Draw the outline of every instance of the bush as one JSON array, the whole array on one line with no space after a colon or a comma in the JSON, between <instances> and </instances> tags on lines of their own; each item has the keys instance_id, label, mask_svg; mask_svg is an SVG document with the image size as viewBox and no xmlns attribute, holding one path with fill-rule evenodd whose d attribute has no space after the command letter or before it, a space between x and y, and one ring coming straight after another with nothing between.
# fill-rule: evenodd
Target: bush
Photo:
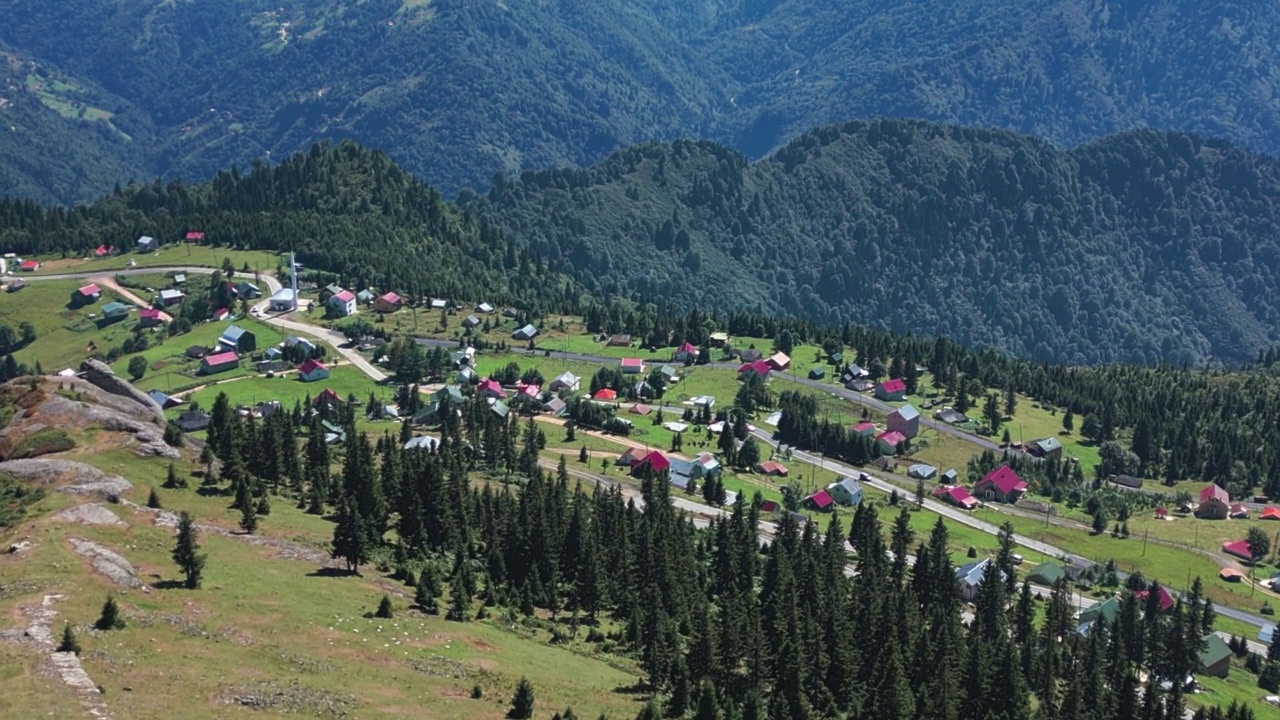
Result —
<instances>
[{"instance_id":1,"label":"bush","mask_svg":"<svg viewBox=\"0 0 1280 720\"><path fill-rule=\"evenodd\" d=\"M473 699L482 699L483 695L483 691L482 687L478 683L472 687L470 697Z\"/></svg>"}]
</instances>

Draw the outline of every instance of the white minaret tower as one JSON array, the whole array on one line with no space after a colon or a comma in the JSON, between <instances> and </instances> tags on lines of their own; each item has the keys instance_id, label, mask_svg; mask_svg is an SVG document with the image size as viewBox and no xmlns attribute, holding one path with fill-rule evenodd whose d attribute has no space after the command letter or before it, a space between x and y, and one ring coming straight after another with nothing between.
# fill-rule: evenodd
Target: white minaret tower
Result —
<instances>
[{"instance_id":1,"label":"white minaret tower","mask_svg":"<svg viewBox=\"0 0 1280 720\"><path fill-rule=\"evenodd\" d=\"M297 279L298 275L294 253L291 250L290 257L290 269L291 281L292 299L290 311L296 311L298 308L298 283Z\"/></svg>"}]
</instances>

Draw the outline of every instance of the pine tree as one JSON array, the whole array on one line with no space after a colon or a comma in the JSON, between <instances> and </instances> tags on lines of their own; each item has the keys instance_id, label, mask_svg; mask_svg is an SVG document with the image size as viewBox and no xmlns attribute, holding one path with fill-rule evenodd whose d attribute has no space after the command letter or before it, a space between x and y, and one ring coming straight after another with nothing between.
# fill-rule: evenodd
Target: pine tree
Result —
<instances>
[{"instance_id":1,"label":"pine tree","mask_svg":"<svg viewBox=\"0 0 1280 720\"><path fill-rule=\"evenodd\" d=\"M346 563L348 572L358 574L359 566L367 561L369 548L366 542L366 534L362 525L362 520L349 496L343 495L334 531L332 557L343 558Z\"/></svg>"},{"instance_id":2,"label":"pine tree","mask_svg":"<svg viewBox=\"0 0 1280 720\"><path fill-rule=\"evenodd\" d=\"M102 608L101 614L95 626L98 630L107 631L115 629L121 629L125 627L125 622L121 615L116 601L113 595L108 596Z\"/></svg>"},{"instance_id":3,"label":"pine tree","mask_svg":"<svg viewBox=\"0 0 1280 720\"><path fill-rule=\"evenodd\" d=\"M580 448L578 459L580 463L585 464L589 464L589 457L587 449L585 445Z\"/></svg>"},{"instance_id":4,"label":"pine tree","mask_svg":"<svg viewBox=\"0 0 1280 720\"><path fill-rule=\"evenodd\" d=\"M390 619L393 617L393 610L390 598L387 594L383 594L380 601L377 609L374 614L375 618Z\"/></svg>"},{"instance_id":5,"label":"pine tree","mask_svg":"<svg viewBox=\"0 0 1280 720\"><path fill-rule=\"evenodd\" d=\"M198 553L199 548L194 521L188 512L184 511L180 514L175 547L172 553L172 558L182 571L185 577L185 587L189 589L198 589L201 584L203 570L208 556Z\"/></svg>"},{"instance_id":6,"label":"pine tree","mask_svg":"<svg viewBox=\"0 0 1280 720\"><path fill-rule=\"evenodd\" d=\"M522 677L516 687L511 702L511 706L506 717L516 720L524 720L533 717L535 702L534 688L527 678Z\"/></svg>"},{"instance_id":7,"label":"pine tree","mask_svg":"<svg viewBox=\"0 0 1280 720\"><path fill-rule=\"evenodd\" d=\"M81 651L81 647L73 630L69 623L64 623L64 628L60 642L56 649L57 652L68 652L79 655Z\"/></svg>"},{"instance_id":8,"label":"pine tree","mask_svg":"<svg viewBox=\"0 0 1280 720\"><path fill-rule=\"evenodd\" d=\"M1064 413L1062 419L1062 428L1067 434L1071 434L1074 430L1074 413L1069 407Z\"/></svg>"},{"instance_id":9,"label":"pine tree","mask_svg":"<svg viewBox=\"0 0 1280 720\"><path fill-rule=\"evenodd\" d=\"M425 565L419 575L415 593L415 602L426 612L433 613L437 611L437 598L439 594L439 589L434 579L434 571L430 565Z\"/></svg>"},{"instance_id":10,"label":"pine tree","mask_svg":"<svg viewBox=\"0 0 1280 720\"><path fill-rule=\"evenodd\" d=\"M986 421L988 426L989 434L994 435L998 432L1003 418L1000 411L998 396L993 392L988 392L985 397L983 411L983 417Z\"/></svg>"},{"instance_id":11,"label":"pine tree","mask_svg":"<svg viewBox=\"0 0 1280 720\"><path fill-rule=\"evenodd\" d=\"M151 487L146 503L146 507L153 509L161 509L161 503L160 498L155 488Z\"/></svg>"},{"instance_id":12,"label":"pine tree","mask_svg":"<svg viewBox=\"0 0 1280 720\"><path fill-rule=\"evenodd\" d=\"M187 487L187 482L185 477L180 477L176 470L175 466L172 462L168 464L166 479L162 486L167 489L178 489Z\"/></svg>"}]
</instances>

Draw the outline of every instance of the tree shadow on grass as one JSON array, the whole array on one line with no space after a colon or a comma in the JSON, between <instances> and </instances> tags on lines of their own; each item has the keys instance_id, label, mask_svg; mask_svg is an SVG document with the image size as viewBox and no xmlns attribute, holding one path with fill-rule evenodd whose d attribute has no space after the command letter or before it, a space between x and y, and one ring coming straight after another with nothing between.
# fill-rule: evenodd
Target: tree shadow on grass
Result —
<instances>
[{"instance_id":1,"label":"tree shadow on grass","mask_svg":"<svg viewBox=\"0 0 1280 720\"><path fill-rule=\"evenodd\" d=\"M184 580L162 580L151 584L151 587L161 590L171 590L186 589L186 585Z\"/></svg>"},{"instance_id":2,"label":"tree shadow on grass","mask_svg":"<svg viewBox=\"0 0 1280 720\"><path fill-rule=\"evenodd\" d=\"M644 695L649 693L651 689L648 683L642 681L638 681L632 685L622 686L618 686L612 689L611 693L623 695Z\"/></svg>"},{"instance_id":3,"label":"tree shadow on grass","mask_svg":"<svg viewBox=\"0 0 1280 720\"><path fill-rule=\"evenodd\" d=\"M352 572L341 568L329 567L321 567L307 574L307 577L360 577L359 572Z\"/></svg>"}]
</instances>

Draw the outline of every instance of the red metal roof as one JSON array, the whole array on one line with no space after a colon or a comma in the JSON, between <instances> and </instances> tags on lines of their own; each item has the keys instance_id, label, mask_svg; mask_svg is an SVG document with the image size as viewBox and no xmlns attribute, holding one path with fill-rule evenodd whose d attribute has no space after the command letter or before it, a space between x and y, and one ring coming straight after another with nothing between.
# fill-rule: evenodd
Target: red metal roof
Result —
<instances>
[{"instance_id":1,"label":"red metal roof","mask_svg":"<svg viewBox=\"0 0 1280 720\"><path fill-rule=\"evenodd\" d=\"M687 353L694 354L698 354L699 352L698 348L686 341L677 348L676 354Z\"/></svg>"},{"instance_id":2,"label":"red metal roof","mask_svg":"<svg viewBox=\"0 0 1280 720\"><path fill-rule=\"evenodd\" d=\"M88 297L101 294L99 287L95 284L90 284L83 287L79 288L78 292L81 296Z\"/></svg>"},{"instance_id":3,"label":"red metal roof","mask_svg":"<svg viewBox=\"0 0 1280 720\"><path fill-rule=\"evenodd\" d=\"M1159 607L1161 611L1166 611L1174 605L1174 600L1168 590L1162 586L1159 586ZM1139 600L1146 599L1149 595L1149 590L1143 590L1135 593L1134 597Z\"/></svg>"},{"instance_id":4,"label":"red metal roof","mask_svg":"<svg viewBox=\"0 0 1280 720\"><path fill-rule=\"evenodd\" d=\"M767 375L774 369L767 363L763 361L756 361L751 363L745 363L738 368L737 372L740 374L749 371L753 371L759 375Z\"/></svg>"},{"instance_id":5,"label":"red metal roof","mask_svg":"<svg viewBox=\"0 0 1280 720\"><path fill-rule=\"evenodd\" d=\"M1245 540L1239 540L1237 541L1229 541L1222 543L1222 550L1226 553L1245 560L1252 560L1250 544Z\"/></svg>"},{"instance_id":6,"label":"red metal roof","mask_svg":"<svg viewBox=\"0 0 1280 720\"><path fill-rule=\"evenodd\" d=\"M24 270L34 270L38 268L40 263L35 260L28 260L21 263L20 268Z\"/></svg>"},{"instance_id":7,"label":"red metal roof","mask_svg":"<svg viewBox=\"0 0 1280 720\"><path fill-rule=\"evenodd\" d=\"M238 361L238 356L233 350L213 355L206 356L205 360L208 365L215 366Z\"/></svg>"},{"instance_id":8,"label":"red metal roof","mask_svg":"<svg viewBox=\"0 0 1280 720\"><path fill-rule=\"evenodd\" d=\"M348 303L355 300L355 294L349 290L343 290L343 291L332 296L341 302Z\"/></svg>"},{"instance_id":9,"label":"red metal roof","mask_svg":"<svg viewBox=\"0 0 1280 720\"><path fill-rule=\"evenodd\" d=\"M399 304L402 300L401 296L394 292L387 292L379 298L385 302L392 304Z\"/></svg>"},{"instance_id":10,"label":"red metal roof","mask_svg":"<svg viewBox=\"0 0 1280 720\"><path fill-rule=\"evenodd\" d=\"M886 431L877 436L875 440L884 442L895 447L900 443L904 442L907 438L901 433L897 431Z\"/></svg>"},{"instance_id":11,"label":"red metal roof","mask_svg":"<svg viewBox=\"0 0 1280 720\"><path fill-rule=\"evenodd\" d=\"M963 486L941 486L934 490L932 494L936 497L944 498L961 507L968 509L977 506L977 501Z\"/></svg>"},{"instance_id":12,"label":"red metal roof","mask_svg":"<svg viewBox=\"0 0 1280 720\"><path fill-rule=\"evenodd\" d=\"M185 238L188 241L200 241L204 239L205 233L201 231L190 231L186 233Z\"/></svg>"},{"instance_id":13,"label":"red metal roof","mask_svg":"<svg viewBox=\"0 0 1280 720\"><path fill-rule=\"evenodd\" d=\"M144 308L139 313L140 319L156 320L160 319L161 313L158 309L150 308Z\"/></svg>"},{"instance_id":14,"label":"red metal roof","mask_svg":"<svg viewBox=\"0 0 1280 720\"><path fill-rule=\"evenodd\" d=\"M995 485L1003 494L1026 490L1027 484L1007 465L1003 465L990 472L979 481L978 486L989 482Z\"/></svg>"},{"instance_id":15,"label":"red metal roof","mask_svg":"<svg viewBox=\"0 0 1280 720\"><path fill-rule=\"evenodd\" d=\"M905 382L900 378L892 378L881 383L880 388L883 392L891 393L906 392L906 387Z\"/></svg>"},{"instance_id":16,"label":"red metal roof","mask_svg":"<svg viewBox=\"0 0 1280 720\"><path fill-rule=\"evenodd\" d=\"M1204 503L1211 499L1216 499L1224 503L1230 503L1230 497L1228 492L1223 488L1215 484L1210 484L1199 493L1199 502Z\"/></svg>"},{"instance_id":17,"label":"red metal roof","mask_svg":"<svg viewBox=\"0 0 1280 720\"><path fill-rule=\"evenodd\" d=\"M115 249L111 246L104 245L99 246L95 250L95 255L100 257L110 253Z\"/></svg>"},{"instance_id":18,"label":"red metal roof","mask_svg":"<svg viewBox=\"0 0 1280 720\"><path fill-rule=\"evenodd\" d=\"M613 389L607 388L600 388L593 396L594 399L599 400L615 400L618 394Z\"/></svg>"},{"instance_id":19,"label":"red metal roof","mask_svg":"<svg viewBox=\"0 0 1280 720\"><path fill-rule=\"evenodd\" d=\"M621 366L626 368L635 367L643 368L643 360L638 358L623 358L621 361Z\"/></svg>"},{"instance_id":20,"label":"red metal roof","mask_svg":"<svg viewBox=\"0 0 1280 720\"><path fill-rule=\"evenodd\" d=\"M1264 508L1261 513L1260 518L1261 519L1280 520L1280 507L1273 507L1269 506Z\"/></svg>"},{"instance_id":21,"label":"red metal roof","mask_svg":"<svg viewBox=\"0 0 1280 720\"><path fill-rule=\"evenodd\" d=\"M519 383L518 388L518 394L527 395L533 397L538 397L541 393L541 386L532 384Z\"/></svg>"},{"instance_id":22,"label":"red metal roof","mask_svg":"<svg viewBox=\"0 0 1280 720\"><path fill-rule=\"evenodd\" d=\"M477 388L477 392L481 394L488 393L494 394L505 397L505 393L500 383L492 378L487 378L480 382Z\"/></svg>"},{"instance_id":23,"label":"red metal roof","mask_svg":"<svg viewBox=\"0 0 1280 720\"><path fill-rule=\"evenodd\" d=\"M786 467L780 463L773 461L766 461L759 464L761 472L765 474L770 474L787 475L788 471Z\"/></svg>"},{"instance_id":24,"label":"red metal roof","mask_svg":"<svg viewBox=\"0 0 1280 720\"><path fill-rule=\"evenodd\" d=\"M655 450L650 452L637 462L636 466L642 466L647 465L656 472L669 469L670 467L670 461L661 453Z\"/></svg>"},{"instance_id":25,"label":"red metal roof","mask_svg":"<svg viewBox=\"0 0 1280 720\"><path fill-rule=\"evenodd\" d=\"M823 489L810 496L807 500L815 507L819 509L825 509L831 506L834 501L828 491Z\"/></svg>"},{"instance_id":26,"label":"red metal roof","mask_svg":"<svg viewBox=\"0 0 1280 720\"><path fill-rule=\"evenodd\" d=\"M300 365L298 369L301 374L308 374L318 369L328 370L327 366L312 358L310 358Z\"/></svg>"}]
</instances>

